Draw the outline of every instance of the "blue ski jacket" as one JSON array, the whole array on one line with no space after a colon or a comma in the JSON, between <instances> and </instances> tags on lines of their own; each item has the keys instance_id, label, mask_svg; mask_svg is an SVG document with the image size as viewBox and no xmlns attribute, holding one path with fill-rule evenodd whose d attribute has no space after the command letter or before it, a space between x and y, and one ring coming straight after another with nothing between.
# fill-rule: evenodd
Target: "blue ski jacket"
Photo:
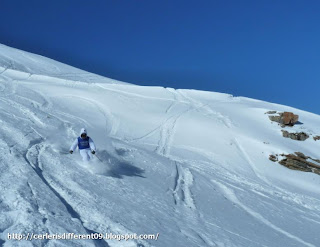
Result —
<instances>
[{"instance_id":1,"label":"blue ski jacket","mask_svg":"<svg viewBox=\"0 0 320 247\"><path fill-rule=\"evenodd\" d=\"M91 151L96 151L96 148L94 143L92 139L88 136L85 139L81 138L81 134L87 134L86 130L83 128L82 128L80 133L80 137L76 138L72 145L71 144L70 150L75 151L76 147L80 148L79 149L79 150L86 149L91 149Z\"/></svg>"}]
</instances>

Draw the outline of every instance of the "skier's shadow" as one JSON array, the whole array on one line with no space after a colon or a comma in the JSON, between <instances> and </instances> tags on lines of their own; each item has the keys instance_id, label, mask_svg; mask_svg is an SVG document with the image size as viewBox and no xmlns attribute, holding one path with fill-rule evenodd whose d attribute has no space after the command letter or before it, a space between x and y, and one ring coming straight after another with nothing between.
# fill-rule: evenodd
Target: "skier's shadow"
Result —
<instances>
[{"instance_id":1,"label":"skier's shadow","mask_svg":"<svg viewBox=\"0 0 320 247\"><path fill-rule=\"evenodd\" d=\"M144 171L144 170L133 165L128 162L129 161L122 160L109 153L105 150L100 150L98 156L101 161L105 161L108 165L108 171L103 175L121 179L125 176L131 176L131 177L135 176L145 178L143 175Z\"/></svg>"}]
</instances>

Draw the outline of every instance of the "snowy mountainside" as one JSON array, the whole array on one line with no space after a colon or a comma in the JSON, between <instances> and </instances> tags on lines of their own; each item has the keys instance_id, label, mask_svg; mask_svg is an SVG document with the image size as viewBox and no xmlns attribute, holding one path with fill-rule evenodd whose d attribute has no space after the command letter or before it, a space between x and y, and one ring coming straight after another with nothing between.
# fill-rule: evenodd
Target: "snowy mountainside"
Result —
<instances>
[{"instance_id":1,"label":"snowy mountainside","mask_svg":"<svg viewBox=\"0 0 320 247\"><path fill-rule=\"evenodd\" d=\"M219 93L156 87L145 87L122 83L107 83L109 79L83 72L78 75L77 69L28 53L28 59L21 58L20 51L0 45L0 65L3 69L0 73L0 190L0 244L7 246L200 246L319 246L318 230L320 223L320 175L290 170L268 159L270 154L291 153L299 151L319 160L320 142L310 138L303 142L283 138L280 126L271 122L265 112L270 110L289 111L299 114L302 124L293 126L290 131L306 131L315 135L320 133L320 116L289 107L256 100ZM8 233L36 234L69 232L80 234L97 233L132 234L159 234L158 240L130 240L126 241L110 240L49 240L17 241L8 239ZM89 164L82 163L79 153L68 154L69 147L82 127L86 127L97 148L96 158ZM8 68L9 59L15 66ZM55 65L60 68L54 72Z\"/></svg>"},{"instance_id":2,"label":"snowy mountainside","mask_svg":"<svg viewBox=\"0 0 320 247\"><path fill-rule=\"evenodd\" d=\"M107 83L127 84L125 83L121 82L81 70L70 66L45 57L20 50L13 48L0 44L0 73L4 71L8 72L13 71L12 76L15 79L16 76L21 79L31 76L39 75L58 78L66 80L88 82L95 82L97 81ZM17 73L18 71L24 73Z\"/></svg>"}]
</instances>

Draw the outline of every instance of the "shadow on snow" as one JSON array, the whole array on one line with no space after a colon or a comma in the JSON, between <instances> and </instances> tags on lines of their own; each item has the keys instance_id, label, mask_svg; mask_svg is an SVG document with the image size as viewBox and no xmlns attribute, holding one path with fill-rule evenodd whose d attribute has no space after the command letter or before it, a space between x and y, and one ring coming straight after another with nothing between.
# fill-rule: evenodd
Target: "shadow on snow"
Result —
<instances>
[{"instance_id":1,"label":"shadow on snow","mask_svg":"<svg viewBox=\"0 0 320 247\"><path fill-rule=\"evenodd\" d=\"M103 175L121 179L125 176L133 177L134 176L145 178L143 175L144 171L144 170L140 168L133 165L128 161L120 159L109 153L105 150L101 150L97 156L97 157L104 165L108 164L108 171L104 173L106 174L100 174Z\"/></svg>"}]
</instances>

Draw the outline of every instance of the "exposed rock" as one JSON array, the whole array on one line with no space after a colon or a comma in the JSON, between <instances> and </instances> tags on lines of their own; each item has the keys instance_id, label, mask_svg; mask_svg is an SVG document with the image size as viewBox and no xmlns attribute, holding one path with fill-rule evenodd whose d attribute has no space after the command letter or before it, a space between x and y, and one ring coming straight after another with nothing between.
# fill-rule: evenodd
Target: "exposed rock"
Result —
<instances>
[{"instance_id":1,"label":"exposed rock","mask_svg":"<svg viewBox=\"0 0 320 247\"><path fill-rule=\"evenodd\" d=\"M280 123L281 119L281 116L277 116L271 115L273 116L269 116L269 118L271 121Z\"/></svg>"},{"instance_id":2,"label":"exposed rock","mask_svg":"<svg viewBox=\"0 0 320 247\"><path fill-rule=\"evenodd\" d=\"M300 152L296 152L295 154L290 154L286 155L282 154L281 156L286 157L280 161L278 163L284 166L285 166L290 169L303 171L306 172L313 172L319 175L320 175L320 161L309 157ZM315 163L308 161L308 159L315 161Z\"/></svg>"},{"instance_id":3,"label":"exposed rock","mask_svg":"<svg viewBox=\"0 0 320 247\"><path fill-rule=\"evenodd\" d=\"M320 136L314 136L313 138L315 141L320 140Z\"/></svg>"},{"instance_id":4,"label":"exposed rock","mask_svg":"<svg viewBox=\"0 0 320 247\"><path fill-rule=\"evenodd\" d=\"M278 157L274 155L270 155L269 158L269 160L274 161L272 162L277 162L278 161Z\"/></svg>"},{"instance_id":5,"label":"exposed rock","mask_svg":"<svg viewBox=\"0 0 320 247\"><path fill-rule=\"evenodd\" d=\"M294 114L291 112L284 112L282 113L278 113L278 115L273 115L269 116L269 119L272 121L277 122L284 126L292 126L298 122L299 118L299 116ZM272 111L269 112L271 113L267 112L267 114L276 114Z\"/></svg>"},{"instance_id":6,"label":"exposed rock","mask_svg":"<svg viewBox=\"0 0 320 247\"><path fill-rule=\"evenodd\" d=\"M300 152L295 152L296 155L301 158L306 159L310 158L311 157L307 156Z\"/></svg>"},{"instance_id":7,"label":"exposed rock","mask_svg":"<svg viewBox=\"0 0 320 247\"><path fill-rule=\"evenodd\" d=\"M309 138L309 135L304 132L292 133L289 132L284 130L281 130L283 134L283 137L293 139L293 140L304 141Z\"/></svg>"},{"instance_id":8,"label":"exposed rock","mask_svg":"<svg viewBox=\"0 0 320 247\"><path fill-rule=\"evenodd\" d=\"M283 115L283 120L282 120L284 125L288 125L293 126L297 121L298 123L299 117L299 116L294 114L291 112L284 112Z\"/></svg>"},{"instance_id":9,"label":"exposed rock","mask_svg":"<svg viewBox=\"0 0 320 247\"><path fill-rule=\"evenodd\" d=\"M319 159L315 159L309 158L316 162L320 164L320 160Z\"/></svg>"},{"instance_id":10,"label":"exposed rock","mask_svg":"<svg viewBox=\"0 0 320 247\"><path fill-rule=\"evenodd\" d=\"M276 114L278 112L276 111L269 111L264 114Z\"/></svg>"}]
</instances>

